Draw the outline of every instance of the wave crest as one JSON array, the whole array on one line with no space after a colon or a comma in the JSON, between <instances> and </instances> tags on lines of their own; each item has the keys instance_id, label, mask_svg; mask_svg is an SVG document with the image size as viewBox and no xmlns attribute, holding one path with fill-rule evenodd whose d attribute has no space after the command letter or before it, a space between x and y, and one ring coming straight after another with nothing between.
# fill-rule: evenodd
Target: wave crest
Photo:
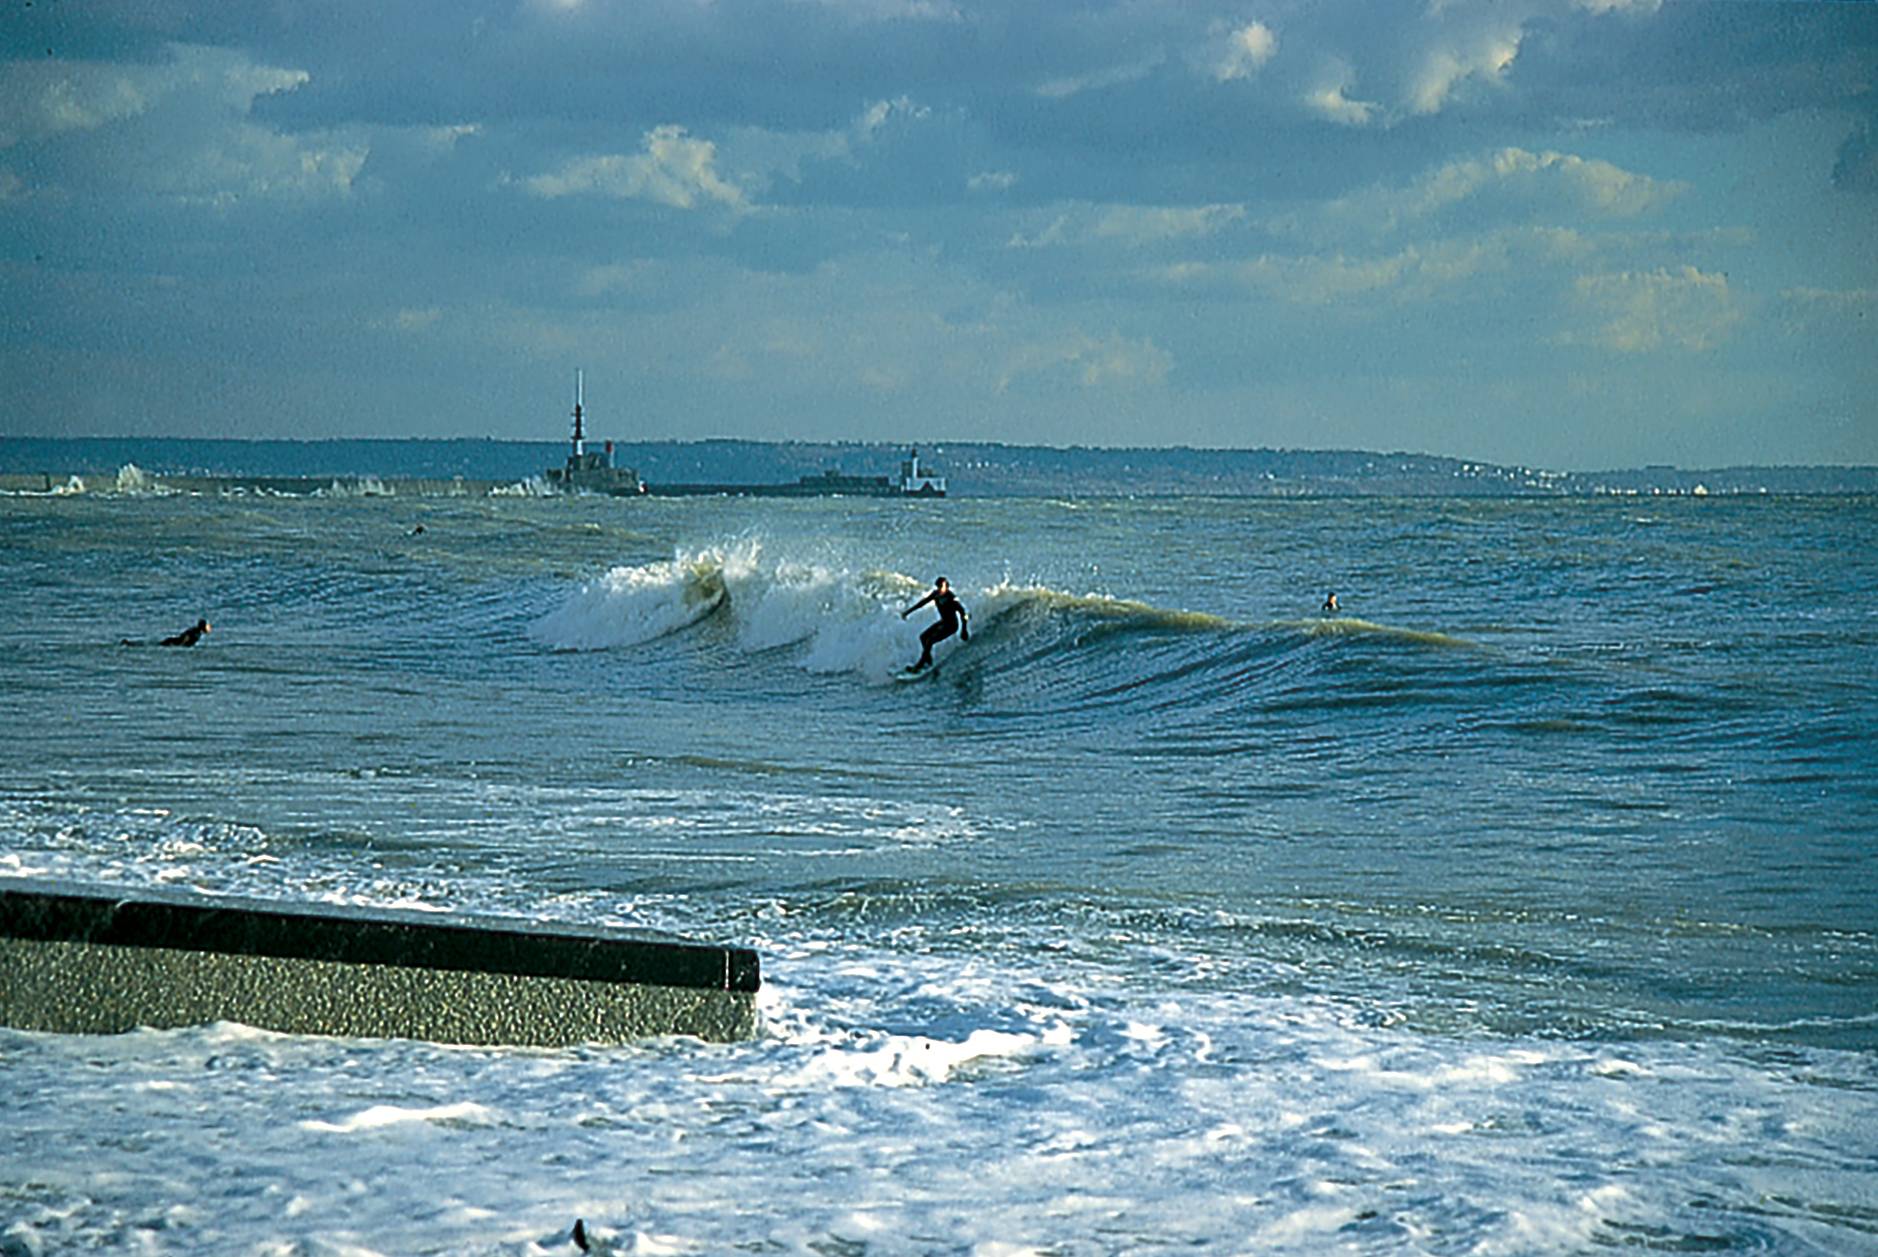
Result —
<instances>
[{"instance_id":1,"label":"wave crest","mask_svg":"<svg viewBox=\"0 0 1878 1257\"><path fill-rule=\"evenodd\" d=\"M885 683L916 655L923 616L904 621L898 612L926 591L925 582L892 570L845 568L766 555L760 541L744 540L734 544L679 551L671 559L616 567L585 583L530 628L534 639L556 650L596 650L636 646L683 631L719 614L742 650L753 653L800 647L800 666L813 673L853 673L873 683ZM996 632L999 623L1073 620L1118 626L1207 629L1227 624L1215 617L1169 611L1100 595L1075 595L1038 585L1003 583L961 591L974 635ZM940 645L935 657L942 659L961 645L956 637Z\"/></svg>"},{"instance_id":2,"label":"wave crest","mask_svg":"<svg viewBox=\"0 0 1878 1257\"><path fill-rule=\"evenodd\" d=\"M617 566L579 587L560 606L537 621L530 630L533 638L555 649L594 650L643 644L687 627L714 613L727 597L726 571L753 563L718 549L688 553L681 550L672 560L633 566Z\"/></svg>"},{"instance_id":3,"label":"wave crest","mask_svg":"<svg viewBox=\"0 0 1878 1257\"><path fill-rule=\"evenodd\" d=\"M850 568L769 555L759 540L745 539L725 545L677 551L671 559L615 567L580 586L530 628L534 639L556 650L596 650L632 647L686 631L710 618L738 649L751 655L793 648L792 663L814 674L853 674L872 684L886 684L918 654L918 634L930 621L923 614L904 621L898 612L926 591L926 582L896 571ZM1293 620L1259 625L1097 593L1076 594L1040 584L1016 584L1009 580L959 591L971 615L972 651L990 667L1074 673L1057 679L1075 691L1091 688L1099 695L1136 691L1160 678L1172 680L1223 669L1235 676L1258 661L1281 661L1316 642L1347 638L1421 648L1466 646L1465 641L1435 632L1399 629L1351 618ZM942 663L963 644L956 637L939 644L934 658Z\"/></svg>"}]
</instances>

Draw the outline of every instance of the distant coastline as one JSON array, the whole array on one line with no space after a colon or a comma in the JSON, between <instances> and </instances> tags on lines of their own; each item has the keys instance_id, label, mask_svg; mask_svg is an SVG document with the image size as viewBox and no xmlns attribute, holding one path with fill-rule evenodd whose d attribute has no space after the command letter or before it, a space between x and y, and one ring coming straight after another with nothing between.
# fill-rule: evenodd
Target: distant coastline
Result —
<instances>
[{"instance_id":1,"label":"distant coastline","mask_svg":"<svg viewBox=\"0 0 1878 1257\"><path fill-rule=\"evenodd\" d=\"M921 441L921 449L950 477L953 496L1076 497L1131 495L1197 495L1247 497L1350 496L1512 497L1788 494L1878 494L1878 466L1756 466L1695 469L1661 466L1593 471L1561 471L1415 453L1333 450L1052 447ZM87 488L110 489L126 466L157 478L196 478L197 487L225 478L372 483L423 482L425 492L487 493L493 488L526 487L563 452L564 442L452 438L289 440L76 437L67 438L0 437L0 489L37 492L80 476ZM882 442L777 442L715 439L695 441L616 442L618 457L650 483L791 481L832 471L851 476L875 476L896 465L906 446Z\"/></svg>"}]
</instances>

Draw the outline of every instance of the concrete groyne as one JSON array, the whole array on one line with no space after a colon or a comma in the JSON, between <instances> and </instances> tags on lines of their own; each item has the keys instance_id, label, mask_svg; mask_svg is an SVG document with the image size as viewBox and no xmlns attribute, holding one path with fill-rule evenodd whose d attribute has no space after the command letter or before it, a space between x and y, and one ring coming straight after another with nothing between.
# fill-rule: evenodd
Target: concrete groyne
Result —
<instances>
[{"instance_id":1,"label":"concrete groyne","mask_svg":"<svg viewBox=\"0 0 1878 1257\"><path fill-rule=\"evenodd\" d=\"M622 1042L676 1033L724 1042L753 1036L760 969L755 952L628 930L539 926L527 921L321 905L317 908L142 890L124 897L87 888L0 880L0 1025L65 1033L99 1033L233 1021L286 1033L415 1039L458 1044L551 1046Z\"/></svg>"}]
</instances>

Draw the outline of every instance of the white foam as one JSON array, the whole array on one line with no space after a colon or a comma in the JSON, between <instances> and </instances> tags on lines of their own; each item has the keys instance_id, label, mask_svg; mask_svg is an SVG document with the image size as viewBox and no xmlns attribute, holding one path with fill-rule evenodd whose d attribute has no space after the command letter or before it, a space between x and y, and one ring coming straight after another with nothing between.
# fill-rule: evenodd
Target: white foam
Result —
<instances>
[{"instance_id":1,"label":"white foam","mask_svg":"<svg viewBox=\"0 0 1878 1257\"><path fill-rule=\"evenodd\" d=\"M726 581L740 575L755 562L757 550L752 546L742 551L715 549L678 553L672 560L633 566L618 566L582 586L559 607L536 622L531 631L535 639L558 649L591 650L640 645L693 625L716 610L726 600Z\"/></svg>"},{"instance_id":2,"label":"white foam","mask_svg":"<svg viewBox=\"0 0 1878 1257\"><path fill-rule=\"evenodd\" d=\"M462 1124L488 1125L493 1123L492 1111L482 1105L468 1101L422 1108L409 1108L392 1105L374 1105L336 1122L309 1120L299 1123L304 1129L334 1133L353 1133L412 1123L452 1122Z\"/></svg>"},{"instance_id":3,"label":"white foam","mask_svg":"<svg viewBox=\"0 0 1878 1257\"><path fill-rule=\"evenodd\" d=\"M980 1029L972 1031L964 1040L956 1042L922 1036L888 1036L862 1047L826 1047L798 1068L779 1076L772 1085L782 1090L834 1087L911 1087L944 1083L965 1065L990 1059L1019 1057L1038 1048L1038 1036Z\"/></svg>"},{"instance_id":4,"label":"white foam","mask_svg":"<svg viewBox=\"0 0 1878 1257\"><path fill-rule=\"evenodd\" d=\"M380 478L374 475L366 475L351 481L334 480L324 489L315 490L312 496L319 498L375 498L395 496L395 491Z\"/></svg>"},{"instance_id":5,"label":"white foam","mask_svg":"<svg viewBox=\"0 0 1878 1257\"><path fill-rule=\"evenodd\" d=\"M545 498L557 496L558 491L541 476L537 475L532 477L506 485L495 485L489 491L489 497L514 497Z\"/></svg>"},{"instance_id":6,"label":"white foam","mask_svg":"<svg viewBox=\"0 0 1878 1257\"><path fill-rule=\"evenodd\" d=\"M133 463L127 463L118 470L115 482L115 491L121 494L132 494L148 492L155 486L145 472Z\"/></svg>"},{"instance_id":7,"label":"white foam","mask_svg":"<svg viewBox=\"0 0 1878 1257\"><path fill-rule=\"evenodd\" d=\"M922 594L925 586L904 574L851 568L767 554L761 541L745 539L730 544L678 551L671 560L615 567L583 585L530 629L535 639L556 649L589 650L636 646L683 630L723 609L739 649L753 653L793 646L801 648L800 667L817 674L852 674L872 684L885 684L917 655L921 620L905 621L898 612ZM964 593L973 628L982 628L1014 607L1050 592L1006 583ZM941 644L935 656L941 660L961 644L957 638Z\"/></svg>"},{"instance_id":8,"label":"white foam","mask_svg":"<svg viewBox=\"0 0 1878 1257\"><path fill-rule=\"evenodd\" d=\"M878 946L799 930L755 943L778 966L763 990L764 1037L734 1046L679 1043L539 1053L239 1033L229 1026L95 1038L6 1032L12 1128L34 1148L34 1194L19 1198L12 1240L34 1252L105 1246L142 1231L176 1249L323 1252L364 1245L387 1252L555 1253L565 1251L575 1217L604 1252L813 1251L851 1245L997 1254L1049 1249L1388 1253L1432 1246L1482 1254L1616 1247L1637 1231L1807 1251L1850 1251L1865 1237L1841 1220L1860 1197L1873 1104L1862 1059L1820 1053L1800 1072L1704 1045L1627 1043L1623 1046L1451 1038L1378 1027L1330 1001L1121 984L1069 961ZM748 1203L725 1209L723 1183L738 1182ZM1752 1167L1729 1158L1752 1146Z\"/></svg>"}]
</instances>

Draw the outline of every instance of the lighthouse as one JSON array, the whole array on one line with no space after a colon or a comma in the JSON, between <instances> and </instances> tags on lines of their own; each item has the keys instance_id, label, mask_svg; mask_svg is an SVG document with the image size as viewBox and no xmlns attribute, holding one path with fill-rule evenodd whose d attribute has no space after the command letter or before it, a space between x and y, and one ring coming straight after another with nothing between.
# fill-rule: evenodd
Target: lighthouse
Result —
<instances>
[{"instance_id":1,"label":"lighthouse","mask_svg":"<svg viewBox=\"0 0 1878 1257\"><path fill-rule=\"evenodd\" d=\"M588 453L585 447L584 416L584 372L577 368L570 455L563 468L549 468L544 475L549 485L563 492L602 494L612 496L635 495L645 491L635 472L627 468L616 468L613 464L613 442L605 442L604 453Z\"/></svg>"}]
</instances>

